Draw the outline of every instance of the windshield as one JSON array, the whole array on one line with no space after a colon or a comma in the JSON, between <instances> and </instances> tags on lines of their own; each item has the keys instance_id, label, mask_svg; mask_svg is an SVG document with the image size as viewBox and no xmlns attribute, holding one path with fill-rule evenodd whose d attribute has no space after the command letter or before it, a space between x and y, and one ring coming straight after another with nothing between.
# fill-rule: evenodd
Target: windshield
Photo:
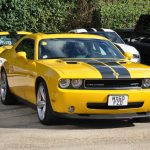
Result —
<instances>
[{"instance_id":1,"label":"windshield","mask_svg":"<svg viewBox=\"0 0 150 150\"><path fill-rule=\"evenodd\" d=\"M9 35L0 35L0 46L8 45L12 45L12 41Z\"/></svg>"},{"instance_id":2,"label":"windshield","mask_svg":"<svg viewBox=\"0 0 150 150\"><path fill-rule=\"evenodd\" d=\"M119 37L121 36L117 36L119 35L114 32L104 32L105 37L112 41L113 43L117 43L124 44L124 41Z\"/></svg>"},{"instance_id":3,"label":"windshield","mask_svg":"<svg viewBox=\"0 0 150 150\"><path fill-rule=\"evenodd\" d=\"M110 42L105 40L93 39L82 39L76 38L78 39L45 39L40 41L39 46L39 59L45 59L64 58L105 58L120 59L124 59L124 57L118 49Z\"/></svg>"}]
</instances>

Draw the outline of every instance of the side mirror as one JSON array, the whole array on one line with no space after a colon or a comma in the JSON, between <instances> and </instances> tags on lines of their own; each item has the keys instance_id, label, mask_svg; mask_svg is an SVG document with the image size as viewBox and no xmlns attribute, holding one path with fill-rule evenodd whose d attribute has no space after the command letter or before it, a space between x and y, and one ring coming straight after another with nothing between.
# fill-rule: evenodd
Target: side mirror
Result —
<instances>
[{"instance_id":1,"label":"side mirror","mask_svg":"<svg viewBox=\"0 0 150 150\"><path fill-rule=\"evenodd\" d=\"M133 58L133 54L129 52L125 52L124 55L126 59L131 60Z\"/></svg>"},{"instance_id":2,"label":"side mirror","mask_svg":"<svg viewBox=\"0 0 150 150\"><path fill-rule=\"evenodd\" d=\"M20 51L21 52L17 52L16 56L17 58L26 60L27 59L26 54L26 52Z\"/></svg>"}]
</instances>

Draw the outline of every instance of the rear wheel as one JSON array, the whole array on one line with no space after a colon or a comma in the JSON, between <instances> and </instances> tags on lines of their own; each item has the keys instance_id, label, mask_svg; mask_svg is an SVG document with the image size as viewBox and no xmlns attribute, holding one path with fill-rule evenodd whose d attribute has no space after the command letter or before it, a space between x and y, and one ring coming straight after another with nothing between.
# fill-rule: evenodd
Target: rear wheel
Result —
<instances>
[{"instance_id":1,"label":"rear wheel","mask_svg":"<svg viewBox=\"0 0 150 150\"><path fill-rule=\"evenodd\" d=\"M1 95L0 98L2 103L6 105L16 104L17 102L17 100L15 98L10 92L8 84L7 77L5 70L2 70L1 75L1 79L0 94Z\"/></svg>"},{"instance_id":2,"label":"rear wheel","mask_svg":"<svg viewBox=\"0 0 150 150\"><path fill-rule=\"evenodd\" d=\"M41 123L44 124L50 125L51 124L56 124L58 120L59 119L55 116L51 106L50 100L47 87L44 81L43 81L39 83L37 90L37 105L36 103L37 109L38 117Z\"/></svg>"}]
</instances>

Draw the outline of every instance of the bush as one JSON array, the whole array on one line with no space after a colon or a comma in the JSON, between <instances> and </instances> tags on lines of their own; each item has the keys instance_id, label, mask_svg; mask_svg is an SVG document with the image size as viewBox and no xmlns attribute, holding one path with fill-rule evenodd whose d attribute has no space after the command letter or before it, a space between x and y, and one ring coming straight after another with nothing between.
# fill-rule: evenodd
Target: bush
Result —
<instances>
[{"instance_id":1,"label":"bush","mask_svg":"<svg viewBox=\"0 0 150 150\"><path fill-rule=\"evenodd\" d=\"M67 31L73 28L92 27L101 28L99 27L112 28L127 28L134 27L136 21L141 14L145 14L150 13L150 1L148 0L107 0L48 0L0 0L0 31L8 31L23 30L35 32L54 32Z\"/></svg>"},{"instance_id":2,"label":"bush","mask_svg":"<svg viewBox=\"0 0 150 150\"><path fill-rule=\"evenodd\" d=\"M66 27L67 27L66 29L68 30L76 28L87 28L91 27L93 19L93 14L97 12L98 7L99 6L95 4L98 4L99 0L75 0L73 4L74 4L72 8L70 8L68 15L66 19Z\"/></svg>"},{"instance_id":3,"label":"bush","mask_svg":"<svg viewBox=\"0 0 150 150\"><path fill-rule=\"evenodd\" d=\"M67 11L68 5L62 1L60 0L1 0L0 3L0 30L6 30L10 31L17 30L26 30L34 32L57 32L61 30L62 27L63 29L65 17L67 15Z\"/></svg>"},{"instance_id":4,"label":"bush","mask_svg":"<svg viewBox=\"0 0 150 150\"><path fill-rule=\"evenodd\" d=\"M150 1L148 0L128 0L117 0L110 3L101 3L101 13L102 19L101 17L103 27L116 29L117 28L129 28L134 27L136 22L141 14L146 14L150 13Z\"/></svg>"}]
</instances>

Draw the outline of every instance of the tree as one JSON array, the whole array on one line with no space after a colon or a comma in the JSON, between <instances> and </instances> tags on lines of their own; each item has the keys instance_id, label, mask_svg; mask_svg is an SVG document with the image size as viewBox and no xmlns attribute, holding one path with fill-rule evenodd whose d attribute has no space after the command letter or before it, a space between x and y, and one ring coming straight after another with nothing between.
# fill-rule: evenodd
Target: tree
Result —
<instances>
[{"instance_id":1,"label":"tree","mask_svg":"<svg viewBox=\"0 0 150 150\"><path fill-rule=\"evenodd\" d=\"M66 22L68 30L75 28L87 28L91 27L93 18L93 15L96 11L99 5L99 0L76 0L76 2L73 8L70 8L69 13L66 19Z\"/></svg>"}]
</instances>

